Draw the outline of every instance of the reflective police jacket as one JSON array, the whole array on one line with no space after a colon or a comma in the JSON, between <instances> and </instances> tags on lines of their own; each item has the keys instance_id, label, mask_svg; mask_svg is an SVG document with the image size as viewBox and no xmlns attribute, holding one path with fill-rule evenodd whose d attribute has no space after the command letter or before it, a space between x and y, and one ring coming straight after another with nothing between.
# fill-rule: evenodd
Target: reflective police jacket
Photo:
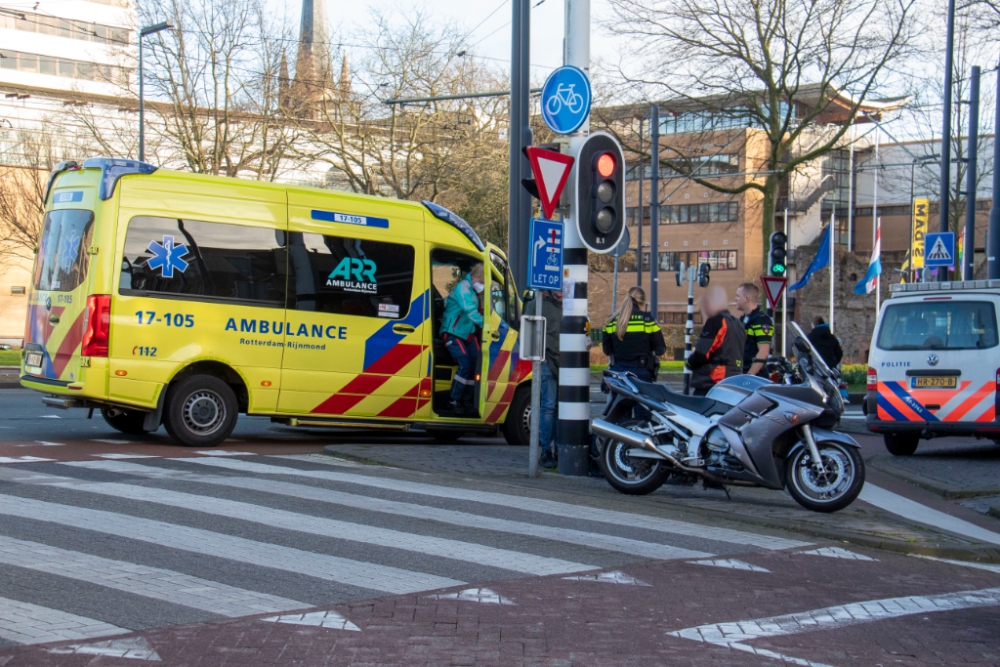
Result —
<instances>
[{"instance_id":1,"label":"reflective police jacket","mask_svg":"<svg viewBox=\"0 0 1000 667\"><path fill-rule=\"evenodd\" d=\"M688 367L692 369L691 387L695 389L708 389L727 377L741 375L745 336L743 325L726 310L706 319L701 333L687 362Z\"/></svg>"},{"instance_id":2,"label":"reflective police jacket","mask_svg":"<svg viewBox=\"0 0 1000 667\"><path fill-rule=\"evenodd\" d=\"M662 331L649 312L639 310L634 303L624 338L619 339L617 335L617 320L613 319L605 327L602 334L602 348L605 354L613 358L614 363L623 363L644 368L652 367L652 355L660 356L665 353L666 347Z\"/></svg>"}]
</instances>

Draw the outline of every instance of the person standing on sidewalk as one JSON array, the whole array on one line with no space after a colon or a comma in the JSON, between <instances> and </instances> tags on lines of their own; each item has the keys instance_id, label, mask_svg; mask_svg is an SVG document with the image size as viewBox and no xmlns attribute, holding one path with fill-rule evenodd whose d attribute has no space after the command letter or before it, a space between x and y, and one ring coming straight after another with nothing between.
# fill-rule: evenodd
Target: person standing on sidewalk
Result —
<instances>
[{"instance_id":1,"label":"person standing on sidewalk","mask_svg":"<svg viewBox=\"0 0 1000 667\"><path fill-rule=\"evenodd\" d=\"M727 310L728 299L725 291L722 287L716 286L708 289L702 299L703 328L686 365L692 370L691 386L695 395L704 396L716 384L726 378L742 374L742 367L745 337L743 326Z\"/></svg>"},{"instance_id":2,"label":"person standing on sidewalk","mask_svg":"<svg viewBox=\"0 0 1000 667\"><path fill-rule=\"evenodd\" d=\"M602 334L602 349L609 358L612 371L630 371L640 379L649 382L654 381L654 366L659 366L659 357L665 353L666 347L662 331L649 311L645 310L646 295L643 289L637 286L629 289L626 297L606 325Z\"/></svg>"},{"instance_id":3,"label":"person standing on sidewalk","mask_svg":"<svg viewBox=\"0 0 1000 667\"><path fill-rule=\"evenodd\" d=\"M442 337L446 347L458 366L453 381L450 397L450 408L457 415L473 415L477 413L474 404L477 372L479 365L481 347L478 335L484 324L480 306L479 295L484 291L484 278L483 265L478 263L463 277L447 296L441 326Z\"/></svg>"},{"instance_id":4,"label":"person standing on sidewalk","mask_svg":"<svg viewBox=\"0 0 1000 667\"><path fill-rule=\"evenodd\" d=\"M539 435L540 450L539 467L544 468L556 468L558 454L555 444L556 412L558 397L559 355L559 343L562 315L562 293L554 291L537 291L523 305L522 312L534 313L533 300L542 297L542 315L546 321L546 361L540 365L540 395Z\"/></svg>"},{"instance_id":5,"label":"person standing on sidewalk","mask_svg":"<svg viewBox=\"0 0 1000 667\"><path fill-rule=\"evenodd\" d=\"M766 377L765 364L772 348L773 321L760 307L758 303L760 292L759 288L752 282L744 282L737 288L736 297L736 306L738 311L743 314L741 321L744 327L746 335L742 363L744 373Z\"/></svg>"},{"instance_id":6,"label":"person standing on sidewalk","mask_svg":"<svg viewBox=\"0 0 1000 667\"><path fill-rule=\"evenodd\" d=\"M843 357L843 351L839 341L832 333L829 324L825 322L824 318L820 316L815 316L812 320L813 327L807 336L809 340L826 363L829 368L834 369L841 361Z\"/></svg>"}]
</instances>

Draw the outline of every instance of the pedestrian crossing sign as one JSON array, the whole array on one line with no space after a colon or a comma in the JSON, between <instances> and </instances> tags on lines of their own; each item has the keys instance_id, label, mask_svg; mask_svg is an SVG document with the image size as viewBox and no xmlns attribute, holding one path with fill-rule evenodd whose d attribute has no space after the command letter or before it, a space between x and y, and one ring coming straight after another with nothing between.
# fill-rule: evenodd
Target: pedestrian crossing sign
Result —
<instances>
[{"instance_id":1,"label":"pedestrian crossing sign","mask_svg":"<svg viewBox=\"0 0 1000 667\"><path fill-rule=\"evenodd\" d=\"M940 233L927 233L925 239L925 266L929 268L944 267L950 267L955 265L955 236L953 232L944 232Z\"/></svg>"}]
</instances>

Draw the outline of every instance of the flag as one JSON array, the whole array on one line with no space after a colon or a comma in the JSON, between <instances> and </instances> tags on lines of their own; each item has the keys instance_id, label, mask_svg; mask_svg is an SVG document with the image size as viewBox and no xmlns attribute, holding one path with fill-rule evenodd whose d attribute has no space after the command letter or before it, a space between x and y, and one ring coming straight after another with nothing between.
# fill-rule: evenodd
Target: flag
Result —
<instances>
[{"instance_id":1,"label":"flag","mask_svg":"<svg viewBox=\"0 0 1000 667\"><path fill-rule=\"evenodd\" d=\"M957 265L959 268L959 272L964 274L963 254L964 244L964 229L959 231L957 243L956 256L957 254ZM953 271L954 267L952 267Z\"/></svg>"},{"instance_id":2,"label":"flag","mask_svg":"<svg viewBox=\"0 0 1000 667\"><path fill-rule=\"evenodd\" d=\"M910 269L910 250L908 249L904 258L904 261L900 269L903 272L900 279L900 283L907 283Z\"/></svg>"},{"instance_id":3,"label":"flag","mask_svg":"<svg viewBox=\"0 0 1000 667\"><path fill-rule=\"evenodd\" d=\"M819 247L817 253L812 262L800 280L789 288L788 291L793 291L801 288L807 285L812 274L828 265L830 257L830 238L832 234L832 225L827 226L831 233L824 233Z\"/></svg>"},{"instance_id":4,"label":"flag","mask_svg":"<svg viewBox=\"0 0 1000 667\"><path fill-rule=\"evenodd\" d=\"M864 278L855 286L854 291L857 294L868 294L872 292L876 289L878 278L881 275L882 269L880 257L881 233L880 224L876 229L876 238L868 270Z\"/></svg>"}]
</instances>

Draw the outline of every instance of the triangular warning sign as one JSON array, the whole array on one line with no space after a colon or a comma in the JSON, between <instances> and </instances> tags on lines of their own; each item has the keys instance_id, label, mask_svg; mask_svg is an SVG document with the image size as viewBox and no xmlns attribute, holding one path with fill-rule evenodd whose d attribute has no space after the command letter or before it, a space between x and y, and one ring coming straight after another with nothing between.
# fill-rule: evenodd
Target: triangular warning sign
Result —
<instances>
[{"instance_id":1,"label":"triangular warning sign","mask_svg":"<svg viewBox=\"0 0 1000 667\"><path fill-rule=\"evenodd\" d=\"M776 276L761 276L761 282L770 308L774 310L781 298L783 292L787 283L787 278Z\"/></svg>"},{"instance_id":2,"label":"triangular warning sign","mask_svg":"<svg viewBox=\"0 0 1000 667\"><path fill-rule=\"evenodd\" d=\"M948 247L945 243L943 237L939 236L935 238L935 242L929 253L926 255L926 259L933 261L951 261L952 257Z\"/></svg>"},{"instance_id":3,"label":"triangular warning sign","mask_svg":"<svg viewBox=\"0 0 1000 667\"><path fill-rule=\"evenodd\" d=\"M533 173L535 177L544 218L551 219L557 207L563 189L566 183L574 161L574 157L553 151L535 147L526 147L525 151L531 164Z\"/></svg>"}]
</instances>

